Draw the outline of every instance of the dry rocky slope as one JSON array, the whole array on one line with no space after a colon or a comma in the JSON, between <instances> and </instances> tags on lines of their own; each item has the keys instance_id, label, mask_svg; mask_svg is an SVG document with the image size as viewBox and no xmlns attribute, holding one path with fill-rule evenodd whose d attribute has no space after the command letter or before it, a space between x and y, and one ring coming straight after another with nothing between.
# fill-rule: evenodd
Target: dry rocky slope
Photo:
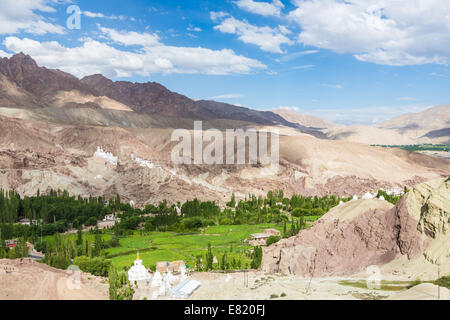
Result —
<instances>
[{"instance_id":1,"label":"dry rocky slope","mask_svg":"<svg viewBox=\"0 0 450 320\"><path fill-rule=\"evenodd\" d=\"M392 119L379 125L369 126L358 125L346 126L336 126L322 131L329 139L342 140L367 144L390 145L436 144L450 144L450 105L443 105L430 108L420 113L410 113Z\"/></svg>"},{"instance_id":2,"label":"dry rocky slope","mask_svg":"<svg viewBox=\"0 0 450 320\"><path fill-rule=\"evenodd\" d=\"M329 120L316 117L303 114L285 109L276 109L271 111L281 116L288 121L295 123L297 123L302 126L322 129L326 129L331 128L337 126L336 124Z\"/></svg>"},{"instance_id":3,"label":"dry rocky slope","mask_svg":"<svg viewBox=\"0 0 450 320\"><path fill-rule=\"evenodd\" d=\"M315 223L310 229L302 231L296 236L281 241L264 249L262 270L266 272L292 274L306 277L337 276L347 276L362 272L370 265L383 266L389 264L395 265L396 260L420 261L420 264L410 264L417 270L423 271L433 265L440 265L442 274L450 274L450 177L419 184L403 197L395 207L385 201L377 199L352 201L336 207Z\"/></svg>"},{"instance_id":4,"label":"dry rocky slope","mask_svg":"<svg viewBox=\"0 0 450 320\"><path fill-rule=\"evenodd\" d=\"M69 271L57 269L29 259L7 260L0 260L0 300L108 300L108 285L104 278L98 277L83 273L73 273Z\"/></svg>"},{"instance_id":5,"label":"dry rocky slope","mask_svg":"<svg viewBox=\"0 0 450 320\"><path fill-rule=\"evenodd\" d=\"M91 76L80 80L64 72L39 67L32 58L23 54L19 54L9 59L0 59L0 189L15 189L23 195L30 195L55 189L66 189L72 194L86 196L114 196L118 193L125 200L132 200L139 205L166 200L177 202L199 197L203 200L217 200L222 204L229 200L231 193L235 192L238 198L250 193L261 195L272 189L284 189L286 196L296 192L308 195L322 195L333 193L344 195L362 194L382 188L412 186L418 183L448 175L450 171L450 161L399 150L390 150L341 141L334 141L315 137L317 129L308 129L290 122L271 112L262 112L209 101L194 101L170 91L156 83L136 84L125 82L114 82L100 75ZM193 129L193 119L206 119L202 128L280 128L280 167L278 172L257 165L229 166L174 165L169 159L174 143L170 141L173 128ZM105 160L93 157L98 145L118 157L118 165L105 165ZM142 166L131 160L131 154L153 162L153 167Z\"/></svg>"}]
</instances>

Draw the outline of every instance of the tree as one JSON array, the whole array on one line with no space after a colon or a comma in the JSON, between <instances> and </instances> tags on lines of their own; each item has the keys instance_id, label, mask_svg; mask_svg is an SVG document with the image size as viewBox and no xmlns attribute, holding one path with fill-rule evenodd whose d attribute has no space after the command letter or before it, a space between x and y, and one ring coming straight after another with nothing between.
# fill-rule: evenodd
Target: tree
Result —
<instances>
[{"instance_id":1,"label":"tree","mask_svg":"<svg viewBox=\"0 0 450 320\"><path fill-rule=\"evenodd\" d=\"M236 204L235 195L233 192L231 198L230 202L227 203L227 206L231 208L235 208Z\"/></svg>"},{"instance_id":2,"label":"tree","mask_svg":"<svg viewBox=\"0 0 450 320\"><path fill-rule=\"evenodd\" d=\"M10 252L10 258L15 259L23 258L28 257L28 252L29 250L27 245L25 241L21 238L20 238L16 246Z\"/></svg>"},{"instance_id":3,"label":"tree","mask_svg":"<svg viewBox=\"0 0 450 320\"><path fill-rule=\"evenodd\" d=\"M98 276L108 276L109 270L111 266L111 262L110 261L103 258L98 257L90 259L90 258L85 256L81 256L74 259L73 264L79 266L82 271L85 272Z\"/></svg>"},{"instance_id":4,"label":"tree","mask_svg":"<svg viewBox=\"0 0 450 320\"><path fill-rule=\"evenodd\" d=\"M202 269L201 256L197 256L196 259L196 265L195 267L197 272L200 272Z\"/></svg>"},{"instance_id":5,"label":"tree","mask_svg":"<svg viewBox=\"0 0 450 320\"><path fill-rule=\"evenodd\" d=\"M251 263L251 268L254 269L259 269L261 265L263 252L261 247L258 246L254 248L253 255Z\"/></svg>"},{"instance_id":6,"label":"tree","mask_svg":"<svg viewBox=\"0 0 450 320\"><path fill-rule=\"evenodd\" d=\"M213 269L213 263L214 257L212 251L211 244L209 241L208 246L208 251L206 257L206 267L207 271L209 271Z\"/></svg>"},{"instance_id":7,"label":"tree","mask_svg":"<svg viewBox=\"0 0 450 320\"><path fill-rule=\"evenodd\" d=\"M81 246L83 243L82 231L82 227L80 225L77 232L77 239L76 244L79 246Z\"/></svg>"},{"instance_id":8,"label":"tree","mask_svg":"<svg viewBox=\"0 0 450 320\"><path fill-rule=\"evenodd\" d=\"M90 217L85 223L86 226L96 226L97 224L97 219L94 217Z\"/></svg>"},{"instance_id":9,"label":"tree","mask_svg":"<svg viewBox=\"0 0 450 320\"><path fill-rule=\"evenodd\" d=\"M117 273L117 270L111 265L108 272L109 283L110 287L109 288L109 292L110 300L132 300L134 294L134 290L128 280L127 276L125 272Z\"/></svg>"},{"instance_id":10,"label":"tree","mask_svg":"<svg viewBox=\"0 0 450 320\"><path fill-rule=\"evenodd\" d=\"M266 241L266 245L269 246L273 244L278 242L281 238L279 236L275 236L273 235L269 237Z\"/></svg>"},{"instance_id":11,"label":"tree","mask_svg":"<svg viewBox=\"0 0 450 320\"><path fill-rule=\"evenodd\" d=\"M94 256L98 256L99 255L103 245L103 242L100 233L97 232L95 235L94 242L94 249L93 254Z\"/></svg>"},{"instance_id":12,"label":"tree","mask_svg":"<svg viewBox=\"0 0 450 320\"><path fill-rule=\"evenodd\" d=\"M109 281L109 292L110 300L117 300L118 294L117 292L118 290L119 285L118 280L118 275L117 271L115 267L111 265L109 269L108 275Z\"/></svg>"},{"instance_id":13,"label":"tree","mask_svg":"<svg viewBox=\"0 0 450 320\"><path fill-rule=\"evenodd\" d=\"M221 266L219 267L223 270L227 270L228 268L227 257L227 253L225 252L222 257L221 262Z\"/></svg>"}]
</instances>

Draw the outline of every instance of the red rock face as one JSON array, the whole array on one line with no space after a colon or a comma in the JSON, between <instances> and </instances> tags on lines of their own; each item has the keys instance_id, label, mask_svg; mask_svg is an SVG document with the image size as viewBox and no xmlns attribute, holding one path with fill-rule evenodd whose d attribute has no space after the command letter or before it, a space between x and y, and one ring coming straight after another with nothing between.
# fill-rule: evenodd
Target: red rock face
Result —
<instances>
[{"instance_id":1,"label":"red rock face","mask_svg":"<svg viewBox=\"0 0 450 320\"><path fill-rule=\"evenodd\" d=\"M298 275L306 277L315 276L329 276L350 275L362 271L370 265L383 265L402 255L406 255L411 258L421 253L424 246L421 233L417 229L417 222L409 216L403 199L397 206L390 210L370 210L349 221L336 219L332 220L319 220L310 229L300 232L297 236L284 240L265 249L261 268L266 272L285 273Z\"/></svg>"},{"instance_id":2,"label":"red rock face","mask_svg":"<svg viewBox=\"0 0 450 320\"><path fill-rule=\"evenodd\" d=\"M41 67L40 68L30 56L21 53L16 55L15 55L9 59L7 58L0 59L0 72L21 88L34 95L43 102L47 95L55 93L62 90L63 91L77 90L83 93L93 94L93 91L87 86L82 83L75 77L59 70L53 70Z\"/></svg>"},{"instance_id":3,"label":"red rock face","mask_svg":"<svg viewBox=\"0 0 450 320\"><path fill-rule=\"evenodd\" d=\"M395 219L395 225L398 230L397 243L399 249L402 255L407 255L409 259L410 259L418 255L425 250L426 244L422 239L422 233L418 229L418 221L416 221L409 215L408 210L406 206L406 197L403 197L399 202L396 207L393 208Z\"/></svg>"}]
</instances>

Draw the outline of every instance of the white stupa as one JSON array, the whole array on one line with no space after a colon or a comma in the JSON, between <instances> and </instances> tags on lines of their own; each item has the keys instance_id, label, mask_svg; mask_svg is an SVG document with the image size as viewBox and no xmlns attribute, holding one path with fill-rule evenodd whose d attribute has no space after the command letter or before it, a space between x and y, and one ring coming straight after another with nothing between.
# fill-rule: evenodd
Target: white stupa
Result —
<instances>
[{"instance_id":1,"label":"white stupa","mask_svg":"<svg viewBox=\"0 0 450 320\"><path fill-rule=\"evenodd\" d=\"M167 284L164 280L161 284L161 286L159 288L158 295L161 296L165 296L167 293L167 288L166 286Z\"/></svg>"},{"instance_id":2,"label":"white stupa","mask_svg":"<svg viewBox=\"0 0 450 320\"><path fill-rule=\"evenodd\" d=\"M358 200L358 196L356 195L354 195L352 200L354 201Z\"/></svg>"},{"instance_id":3,"label":"white stupa","mask_svg":"<svg viewBox=\"0 0 450 320\"><path fill-rule=\"evenodd\" d=\"M160 272L158 271L156 271L152 279L151 286L152 287L157 287L162 285L162 277Z\"/></svg>"},{"instance_id":4,"label":"white stupa","mask_svg":"<svg viewBox=\"0 0 450 320\"><path fill-rule=\"evenodd\" d=\"M101 158L102 158L111 164L117 166L118 162L118 157L114 156L111 152L105 152L102 147L98 146L97 149L98 150L94 153L94 157Z\"/></svg>"},{"instance_id":5,"label":"white stupa","mask_svg":"<svg viewBox=\"0 0 450 320\"><path fill-rule=\"evenodd\" d=\"M371 199L375 198L375 195L374 195L369 192L368 192L362 196L362 199L365 200Z\"/></svg>"},{"instance_id":6,"label":"white stupa","mask_svg":"<svg viewBox=\"0 0 450 320\"><path fill-rule=\"evenodd\" d=\"M163 281L165 281L168 285L172 285L173 283L177 281L177 277L174 276L170 270L169 270L165 276Z\"/></svg>"},{"instance_id":7,"label":"white stupa","mask_svg":"<svg viewBox=\"0 0 450 320\"><path fill-rule=\"evenodd\" d=\"M180 274L180 281L183 281L187 279L186 272L186 267L187 266L184 265L180 266L179 270Z\"/></svg>"},{"instance_id":8,"label":"white stupa","mask_svg":"<svg viewBox=\"0 0 450 320\"><path fill-rule=\"evenodd\" d=\"M131 283L135 281L148 281L151 279L151 275L148 270L144 266L142 261L139 257L139 253L137 253L137 258L134 262L134 264L130 269L128 272L128 278Z\"/></svg>"},{"instance_id":9,"label":"white stupa","mask_svg":"<svg viewBox=\"0 0 450 320\"><path fill-rule=\"evenodd\" d=\"M385 201L385 197L384 196L380 196L379 199Z\"/></svg>"}]
</instances>

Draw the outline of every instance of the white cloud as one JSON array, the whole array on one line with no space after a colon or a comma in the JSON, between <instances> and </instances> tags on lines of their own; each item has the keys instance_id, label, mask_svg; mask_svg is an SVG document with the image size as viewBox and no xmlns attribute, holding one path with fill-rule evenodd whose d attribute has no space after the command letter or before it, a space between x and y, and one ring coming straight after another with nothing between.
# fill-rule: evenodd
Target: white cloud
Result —
<instances>
[{"instance_id":1,"label":"white cloud","mask_svg":"<svg viewBox=\"0 0 450 320\"><path fill-rule=\"evenodd\" d=\"M285 55L282 57L276 60L278 62L286 62L294 60L302 56L307 55L314 54L320 52L317 50L304 50L306 51L302 51L289 54Z\"/></svg>"},{"instance_id":2,"label":"white cloud","mask_svg":"<svg viewBox=\"0 0 450 320\"><path fill-rule=\"evenodd\" d=\"M147 33L125 32L100 27L103 36L113 43L125 46L139 46L138 50L119 49L109 44L88 38L78 47L67 48L55 41L41 42L26 38L8 37L2 42L8 50L16 53L21 51L30 55L41 65L51 68L57 68L80 77L97 73L101 73L109 77L130 77L134 75L146 76L157 73L172 73L222 75L233 74L246 74L261 69L266 69L265 65L258 61L237 54L231 49L215 50L198 47L197 48L168 46L161 43L156 35Z\"/></svg>"},{"instance_id":3,"label":"white cloud","mask_svg":"<svg viewBox=\"0 0 450 320\"><path fill-rule=\"evenodd\" d=\"M235 2L238 7L248 12L264 16L281 16L281 11L284 7L284 4L279 0L274 0L271 2L262 2L250 0L239 0Z\"/></svg>"},{"instance_id":4,"label":"white cloud","mask_svg":"<svg viewBox=\"0 0 450 320\"><path fill-rule=\"evenodd\" d=\"M296 106L280 106L279 109L281 110L285 110L297 112L300 112L300 108Z\"/></svg>"},{"instance_id":5,"label":"white cloud","mask_svg":"<svg viewBox=\"0 0 450 320\"><path fill-rule=\"evenodd\" d=\"M4 58L4 57L8 58L12 56L12 54L10 54L2 50L0 50L0 58Z\"/></svg>"},{"instance_id":6,"label":"white cloud","mask_svg":"<svg viewBox=\"0 0 450 320\"><path fill-rule=\"evenodd\" d=\"M216 22L226 17L231 16L228 13L220 11L221 12L217 12L211 11L210 13L210 17L212 21Z\"/></svg>"},{"instance_id":7,"label":"white cloud","mask_svg":"<svg viewBox=\"0 0 450 320\"><path fill-rule=\"evenodd\" d=\"M144 33L139 33L132 31L118 31L114 29L109 28L105 28L100 26L100 29L106 37L112 40L117 43L127 46L133 45L137 45L147 47L153 46L159 44L159 39L158 35L154 34Z\"/></svg>"},{"instance_id":8,"label":"white cloud","mask_svg":"<svg viewBox=\"0 0 450 320\"><path fill-rule=\"evenodd\" d=\"M87 17L90 18L101 18L115 20L120 20L122 21L127 19L127 16L121 15L117 16L113 14L111 15L106 15L102 13L93 12L89 11L82 11L82 14ZM129 17L130 21L135 21L137 20L133 17Z\"/></svg>"},{"instance_id":9,"label":"white cloud","mask_svg":"<svg viewBox=\"0 0 450 320\"><path fill-rule=\"evenodd\" d=\"M344 87L342 85L338 84L327 84L326 83L322 84L323 86L328 87L334 89L343 89Z\"/></svg>"},{"instance_id":10,"label":"white cloud","mask_svg":"<svg viewBox=\"0 0 450 320\"><path fill-rule=\"evenodd\" d=\"M298 37L298 41L303 44L332 50L337 53L352 53L358 60L380 64L397 66L406 65L417 65L429 63L446 64L450 61L450 0L416 0L410 5L405 5L404 1L382 0L295 0L296 9L289 13L290 20L298 23L302 30Z\"/></svg>"},{"instance_id":11,"label":"white cloud","mask_svg":"<svg viewBox=\"0 0 450 320\"><path fill-rule=\"evenodd\" d=\"M208 98L213 100L216 99L235 99L243 97L243 95L241 94L223 94L225 95L220 95Z\"/></svg>"},{"instance_id":12,"label":"white cloud","mask_svg":"<svg viewBox=\"0 0 450 320\"><path fill-rule=\"evenodd\" d=\"M292 30L291 32L286 26L281 25L280 24L279 29L281 33L286 35L291 34L292 34Z\"/></svg>"},{"instance_id":13,"label":"white cloud","mask_svg":"<svg viewBox=\"0 0 450 320\"><path fill-rule=\"evenodd\" d=\"M194 27L193 25L189 25L187 29L188 31L193 32L202 32L202 29L198 27Z\"/></svg>"},{"instance_id":14,"label":"white cloud","mask_svg":"<svg viewBox=\"0 0 450 320\"><path fill-rule=\"evenodd\" d=\"M88 11L84 11L82 12L86 17L93 18L105 18L105 15L101 13L96 13Z\"/></svg>"},{"instance_id":15,"label":"white cloud","mask_svg":"<svg viewBox=\"0 0 450 320\"><path fill-rule=\"evenodd\" d=\"M223 33L234 34L238 35L238 39L244 43L257 45L261 50L274 53L284 53L280 46L284 44L291 46L294 42L283 34L287 29L273 28L267 26L263 27L254 26L245 21L236 20L233 16L224 20L218 25L213 28Z\"/></svg>"},{"instance_id":16,"label":"white cloud","mask_svg":"<svg viewBox=\"0 0 450 320\"><path fill-rule=\"evenodd\" d=\"M429 74L430 76L439 77L445 78L449 77L447 75L434 72L433 72Z\"/></svg>"},{"instance_id":17,"label":"white cloud","mask_svg":"<svg viewBox=\"0 0 450 320\"><path fill-rule=\"evenodd\" d=\"M43 35L49 33L63 34L65 32L63 27L49 22L42 16L36 12L41 12L52 13L56 11L51 5L57 3L57 0L0 0L0 34L13 34L21 32L25 32L37 35Z\"/></svg>"},{"instance_id":18,"label":"white cloud","mask_svg":"<svg viewBox=\"0 0 450 320\"><path fill-rule=\"evenodd\" d=\"M306 69L314 68L316 66L314 65L301 65L293 67L293 69L297 70Z\"/></svg>"}]
</instances>

